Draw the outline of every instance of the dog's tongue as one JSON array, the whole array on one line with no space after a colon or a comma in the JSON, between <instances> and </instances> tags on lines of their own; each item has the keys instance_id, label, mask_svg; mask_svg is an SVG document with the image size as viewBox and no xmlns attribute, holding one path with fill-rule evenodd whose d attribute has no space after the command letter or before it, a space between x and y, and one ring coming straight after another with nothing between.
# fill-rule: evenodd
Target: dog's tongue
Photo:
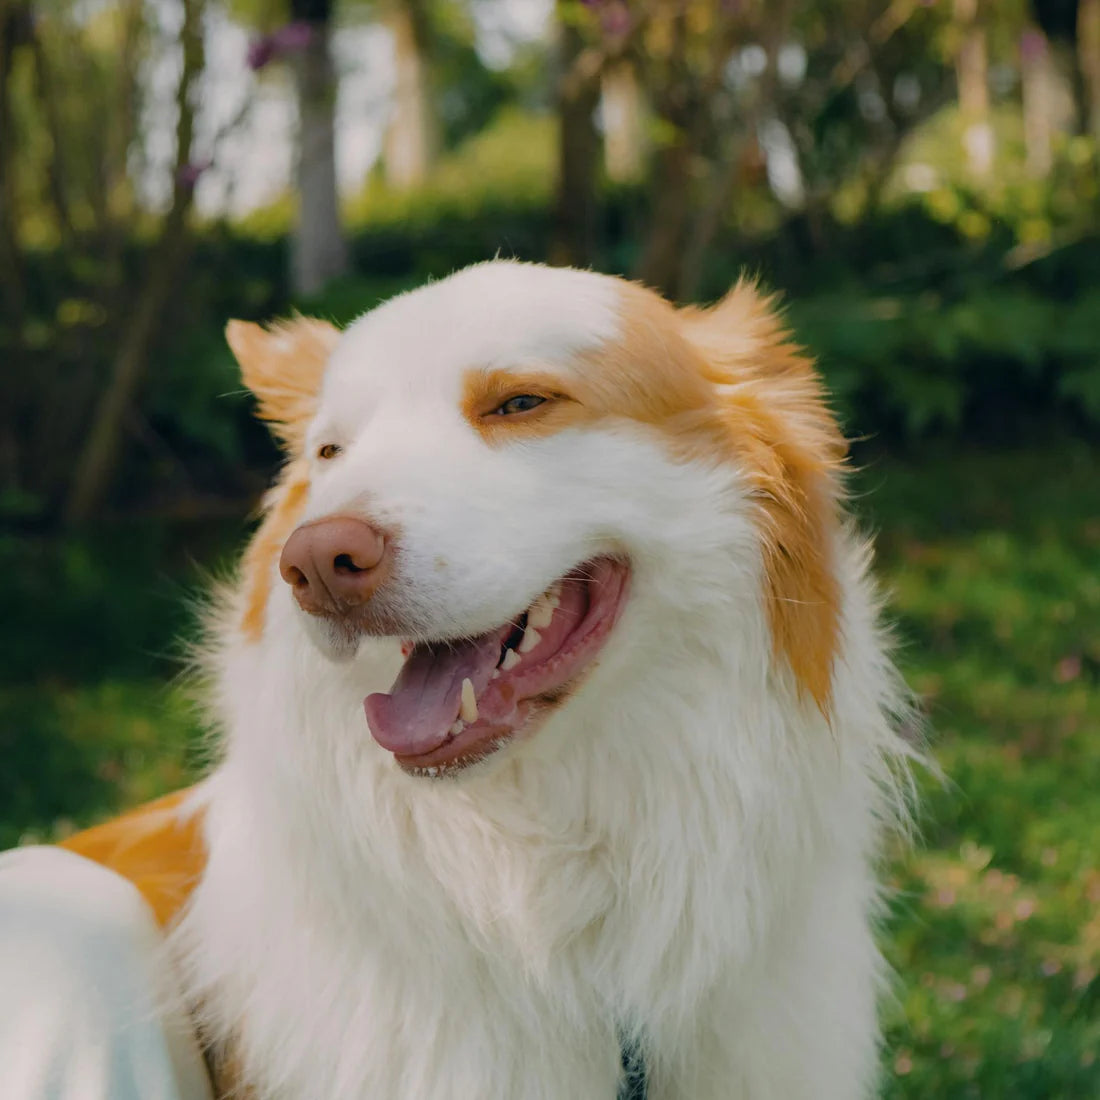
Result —
<instances>
[{"instance_id":1,"label":"dog's tongue","mask_svg":"<svg viewBox=\"0 0 1100 1100\"><path fill-rule=\"evenodd\" d=\"M365 700L364 705L371 734L382 747L399 755L414 756L430 752L443 744L458 716L463 679L471 679L476 694L483 691L500 657L501 630L460 642L416 645L406 660L390 692L370 694Z\"/></svg>"}]
</instances>

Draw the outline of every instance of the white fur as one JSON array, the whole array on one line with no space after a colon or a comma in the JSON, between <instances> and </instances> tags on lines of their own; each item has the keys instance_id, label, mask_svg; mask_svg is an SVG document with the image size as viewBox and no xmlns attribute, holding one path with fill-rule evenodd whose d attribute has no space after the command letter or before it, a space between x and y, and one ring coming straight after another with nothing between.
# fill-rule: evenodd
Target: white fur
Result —
<instances>
[{"instance_id":1,"label":"white fur","mask_svg":"<svg viewBox=\"0 0 1100 1100\"><path fill-rule=\"evenodd\" d=\"M633 567L630 603L590 677L535 735L455 781L409 777L368 735L361 700L390 686L400 659L393 641L364 640L353 660L337 665L311 642L285 585L272 592L264 638L253 644L225 629L220 639L215 704L227 736L223 761L205 789L209 865L175 938L212 1037L235 1041L259 1100L614 1100L619 1074L619 1033L637 1036L647 1056L651 1100L852 1100L872 1094L878 1057L875 1005L881 968L872 933L878 834L898 810L892 767L906 752L890 723L904 696L888 661L860 545L848 532L837 535L843 623L829 722L774 659L762 593L760 544L740 472L730 462L708 466L674 461L653 433L605 426L494 448L481 440L459 413L460 377L470 366L553 365L616 334L615 282L587 274L499 263L482 266L389 303L353 325L336 348L309 443L341 442L345 453L316 471L306 515L355 511L401 528L402 552L391 599L428 635L483 631L516 614L559 575L605 549L629 553Z\"/></svg>"}]
</instances>

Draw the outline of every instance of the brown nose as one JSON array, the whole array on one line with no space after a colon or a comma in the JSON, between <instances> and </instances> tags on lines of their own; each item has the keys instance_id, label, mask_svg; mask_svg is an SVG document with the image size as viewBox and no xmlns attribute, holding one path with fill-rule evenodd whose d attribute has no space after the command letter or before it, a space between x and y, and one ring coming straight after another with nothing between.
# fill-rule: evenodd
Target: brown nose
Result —
<instances>
[{"instance_id":1,"label":"brown nose","mask_svg":"<svg viewBox=\"0 0 1100 1100\"><path fill-rule=\"evenodd\" d=\"M311 614L340 614L369 600L384 578L388 547L385 537L365 521L347 517L334 517L320 520L298 527L285 544L280 559L280 574L291 587L300 606Z\"/></svg>"}]
</instances>

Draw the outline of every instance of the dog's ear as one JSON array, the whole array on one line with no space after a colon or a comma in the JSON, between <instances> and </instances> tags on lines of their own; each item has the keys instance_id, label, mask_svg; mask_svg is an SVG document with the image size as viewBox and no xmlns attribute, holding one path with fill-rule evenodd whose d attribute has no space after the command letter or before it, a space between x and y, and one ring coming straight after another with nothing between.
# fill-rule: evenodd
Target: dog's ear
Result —
<instances>
[{"instance_id":1,"label":"dog's ear","mask_svg":"<svg viewBox=\"0 0 1100 1100\"><path fill-rule=\"evenodd\" d=\"M276 322L267 328L255 323L236 320L230 321L226 328L226 339L240 367L243 381L257 399L259 417L269 423L273 432L294 455L300 453L308 423L314 414L324 372L330 354L341 333L336 327L323 320L301 317Z\"/></svg>"},{"instance_id":2,"label":"dog's ear","mask_svg":"<svg viewBox=\"0 0 1100 1100\"><path fill-rule=\"evenodd\" d=\"M770 297L743 279L718 303L708 309L686 308L679 312L683 333L704 357L708 379L715 387L729 442L749 479L751 495L757 503L764 550L765 592L774 648L788 663L800 688L826 712L831 695L832 667L839 635L839 586L833 559L839 533L839 500L846 445L811 359L791 339Z\"/></svg>"}]
</instances>

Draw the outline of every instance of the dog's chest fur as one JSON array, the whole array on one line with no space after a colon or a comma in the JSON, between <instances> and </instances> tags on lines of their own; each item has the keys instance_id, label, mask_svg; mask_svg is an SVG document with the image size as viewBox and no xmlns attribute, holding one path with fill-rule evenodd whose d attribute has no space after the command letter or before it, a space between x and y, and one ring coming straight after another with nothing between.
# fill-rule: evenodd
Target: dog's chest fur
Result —
<instances>
[{"instance_id":1,"label":"dog's chest fur","mask_svg":"<svg viewBox=\"0 0 1100 1100\"><path fill-rule=\"evenodd\" d=\"M237 718L246 721L209 788L209 867L179 934L214 1033L233 1040L238 1060L264 1097L470 1097L546 1100L617 1095L622 1032L638 1029L654 1066L652 1095L707 1043L711 1015L745 1010L729 975L751 990L785 936L777 914L806 911L819 884L841 866L870 890L865 864L871 800L859 749L845 762L810 707L789 707L730 678L722 685L707 666L601 695L571 711L570 751L554 759L523 758L482 782L413 782L383 767L364 744L353 697L293 682L251 656L255 685Z\"/></svg>"}]
</instances>

